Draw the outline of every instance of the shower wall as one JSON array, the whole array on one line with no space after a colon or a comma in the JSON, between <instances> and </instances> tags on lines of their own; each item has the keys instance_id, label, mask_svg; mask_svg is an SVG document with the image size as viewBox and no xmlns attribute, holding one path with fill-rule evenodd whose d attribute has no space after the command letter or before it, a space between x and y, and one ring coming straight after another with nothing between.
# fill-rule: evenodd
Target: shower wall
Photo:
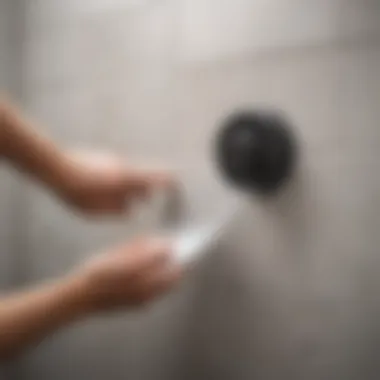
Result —
<instances>
[{"instance_id":1,"label":"shower wall","mask_svg":"<svg viewBox=\"0 0 380 380\"><path fill-rule=\"evenodd\" d=\"M5 286L8 282L9 271L8 258L10 245L8 237L10 232L8 227L9 213L8 207L6 205L9 199L9 190L7 184L3 184L3 180L0 192L0 199L2 203L2 211L5 205L5 215L2 213L1 220L1 239L2 253L0 256L0 276L1 286ZM0 6L0 54L2 58L8 53L7 33L6 10L6 3L1 1ZM8 80L7 60L3 58L0 60L0 86L2 89L10 87L8 86L9 78Z\"/></svg>"},{"instance_id":2,"label":"shower wall","mask_svg":"<svg viewBox=\"0 0 380 380\"><path fill-rule=\"evenodd\" d=\"M23 105L22 80L22 55L23 49L22 45L23 31L23 14L22 1L18 0L11 2L3 0L0 3L0 93L8 96L16 100L19 104ZM0 196L0 233L1 251L0 260L0 288L5 289L14 284L16 277L16 273L12 270L17 259L17 246L13 243L19 239L18 230L17 225L19 221L19 216L17 204L17 197L21 195L20 186L20 180L17 175L6 167L2 165L1 169Z\"/></svg>"},{"instance_id":3,"label":"shower wall","mask_svg":"<svg viewBox=\"0 0 380 380\"><path fill-rule=\"evenodd\" d=\"M0 260L0 290L4 292L15 287L21 283L21 275L23 271L23 259L22 255L23 249L23 217L22 212L24 196L22 188L23 182L16 173L3 164L0 169L1 173L0 190L0 243L1 247ZM23 43L23 25L24 13L22 0L9 1L0 0L0 91L1 95L5 94L15 100L20 106L25 105L23 97L22 84L23 70L22 65ZM15 373L11 365L3 365L0 369L0 379L10 379Z\"/></svg>"},{"instance_id":4,"label":"shower wall","mask_svg":"<svg viewBox=\"0 0 380 380\"><path fill-rule=\"evenodd\" d=\"M26 109L39 121L42 129L65 146L101 147L124 154L128 161L149 161L174 168L183 182L185 213L192 220L208 220L227 210L236 195L221 183L213 166L211 143L221 118L238 107L274 106L288 113L298 134L302 151L298 174L289 188L272 200L242 199L244 209L215 251L186 280L179 290L143 313L124 314L87 321L55 335L18 364L18 379L122 379L143 380L196 379L219 380L320 379L376 379L378 365L374 352L378 351L379 312L377 294L379 200L378 161L380 76L380 6L376 0L234 0L88 1L30 0L25 3L25 38L23 50L23 87ZM23 244L21 278L30 284L64 273L99 248L160 225L160 211L156 206L137 221L91 223L76 217L31 183L22 195L24 219L29 221L21 230Z\"/></svg>"}]
</instances>

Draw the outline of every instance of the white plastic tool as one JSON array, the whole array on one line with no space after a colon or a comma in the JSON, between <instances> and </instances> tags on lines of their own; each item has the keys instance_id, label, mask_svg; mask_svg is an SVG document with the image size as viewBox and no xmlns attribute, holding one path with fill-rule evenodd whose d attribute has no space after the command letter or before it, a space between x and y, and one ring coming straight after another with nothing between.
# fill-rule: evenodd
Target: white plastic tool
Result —
<instances>
[{"instance_id":1,"label":"white plastic tool","mask_svg":"<svg viewBox=\"0 0 380 380\"><path fill-rule=\"evenodd\" d=\"M174 245L174 260L182 266L192 266L210 252L237 212L240 207L240 201L236 199L230 201L229 205L224 204L224 210L230 210L227 212L223 211L219 217L215 218L215 222L200 222L194 221L193 217L187 213L188 204L185 200L181 191L182 187L168 191L156 193L152 203L154 212L159 218L155 218L155 224L161 226L160 230L162 235L167 237ZM144 221L149 220L145 214ZM151 207L147 210L151 213L152 209Z\"/></svg>"},{"instance_id":2,"label":"white plastic tool","mask_svg":"<svg viewBox=\"0 0 380 380\"><path fill-rule=\"evenodd\" d=\"M234 212L229 214L224 218L215 223L184 228L175 233L172 233L171 236L174 241L174 249L175 259L181 266L191 266L203 258L206 254L210 252L215 244L216 244L235 214L235 209Z\"/></svg>"},{"instance_id":3,"label":"white plastic tool","mask_svg":"<svg viewBox=\"0 0 380 380\"><path fill-rule=\"evenodd\" d=\"M190 265L205 255L207 251L211 248L210 245L216 240L214 236L212 228L204 227L196 227L181 231L174 239L174 248L175 260L181 265L186 266Z\"/></svg>"}]
</instances>

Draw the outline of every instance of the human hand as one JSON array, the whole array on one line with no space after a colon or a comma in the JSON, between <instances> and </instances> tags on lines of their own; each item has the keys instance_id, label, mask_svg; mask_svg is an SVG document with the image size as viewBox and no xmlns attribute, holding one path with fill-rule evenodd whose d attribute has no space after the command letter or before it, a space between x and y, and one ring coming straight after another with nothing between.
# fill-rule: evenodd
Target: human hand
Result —
<instances>
[{"instance_id":1,"label":"human hand","mask_svg":"<svg viewBox=\"0 0 380 380\"><path fill-rule=\"evenodd\" d=\"M81 288L84 295L86 310L90 312L107 311L129 307L141 307L172 289L181 278L181 270L171 260L171 250L170 245L161 243L152 239L142 239L110 250L89 261L79 271L78 275L81 280Z\"/></svg>"},{"instance_id":2,"label":"human hand","mask_svg":"<svg viewBox=\"0 0 380 380\"><path fill-rule=\"evenodd\" d=\"M125 162L115 156L92 153L67 153L68 168L65 183L60 194L65 201L71 206L84 213L90 215L120 215L127 211L134 202L140 200L145 200L155 189L173 187L175 183L174 178L168 173L163 171L153 170L149 171L126 167Z\"/></svg>"}]
</instances>

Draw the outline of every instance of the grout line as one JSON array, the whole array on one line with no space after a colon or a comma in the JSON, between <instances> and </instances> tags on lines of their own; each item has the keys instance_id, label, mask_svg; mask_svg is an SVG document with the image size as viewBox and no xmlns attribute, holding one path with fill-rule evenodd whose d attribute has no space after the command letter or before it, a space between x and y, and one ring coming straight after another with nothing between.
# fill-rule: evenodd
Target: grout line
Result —
<instances>
[{"instance_id":1,"label":"grout line","mask_svg":"<svg viewBox=\"0 0 380 380\"><path fill-rule=\"evenodd\" d=\"M246 48L244 53L231 53L224 57L220 56L215 59L183 59L176 62L176 65L186 70L201 68L208 68L213 69L217 66L229 66L244 63L264 63L268 61L277 61L283 59L292 59L304 57L313 54L319 54L325 52L333 52L337 50L350 49L361 49L371 47L380 48L380 32L375 33L369 33L354 37L344 37L335 39L329 42L291 45L282 46L266 47L260 48L255 50Z\"/></svg>"}]
</instances>

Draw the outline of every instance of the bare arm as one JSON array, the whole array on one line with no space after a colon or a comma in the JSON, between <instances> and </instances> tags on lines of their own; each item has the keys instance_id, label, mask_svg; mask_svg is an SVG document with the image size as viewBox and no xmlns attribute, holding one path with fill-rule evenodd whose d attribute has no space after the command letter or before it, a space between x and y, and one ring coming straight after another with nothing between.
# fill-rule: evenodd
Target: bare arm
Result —
<instances>
[{"instance_id":1,"label":"bare arm","mask_svg":"<svg viewBox=\"0 0 380 380\"><path fill-rule=\"evenodd\" d=\"M39 133L37 128L24 118L21 115L10 103L3 99L0 102L0 154L21 170L28 173L53 189L57 189L63 187L67 181L67 172L68 166L63 153L51 140Z\"/></svg>"},{"instance_id":2,"label":"bare arm","mask_svg":"<svg viewBox=\"0 0 380 380\"><path fill-rule=\"evenodd\" d=\"M0 361L8 360L20 354L29 347L37 343L56 330L96 312L118 309L128 307L138 307L164 293L170 289L179 279L180 272L170 261L170 246L158 244L152 240L146 239L115 248L96 257L74 273L51 284L39 287L34 290L10 295L0 299Z\"/></svg>"},{"instance_id":3,"label":"bare arm","mask_svg":"<svg viewBox=\"0 0 380 380\"><path fill-rule=\"evenodd\" d=\"M14 357L24 350L30 345L42 340L45 336L61 327L70 323L85 315L86 308L85 295L83 287L78 279L74 277L69 279L63 279L52 284L40 287L28 292L10 295L6 297L0 298L0 360L5 360Z\"/></svg>"},{"instance_id":4,"label":"bare arm","mask_svg":"<svg viewBox=\"0 0 380 380\"><path fill-rule=\"evenodd\" d=\"M172 175L164 171L158 170L138 170L126 166L126 162L121 158L111 155L88 154L80 155L69 153L63 150L51 140L39 132L35 126L21 115L20 111L15 108L8 102L0 99L0 155L22 171L31 175L49 188L65 202L79 210L90 215L97 214L122 214L127 210L130 202L150 194L152 189L156 187L171 187L174 183Z\"/></svg>"},{"instance_id":5,"label":"bare arm","mask_svg":"<svg viewBox=\"0 0 380 380\"><path fill-rule=\"evenodd\" d=\"M18 354L30 345L34 344L55 330L93 312L127 306L136 306L155 297L171 287L178 278L178 274L165 259L168 249L149 248L146 242L140 242L116 249L102 256L78 274L28 292L19 293L0 298L0 360L5 360ZM171 185L172 179L163 173L128 170L119 161L100 162L96 160L74 160L47 138L43 136L8 103L0 99L0 155L14 164L21 170L30 174L51 188L71 205L89 213L118 214L124 212L126 202L140 197L157 185Z\"/></svg>"}]
</instances>

